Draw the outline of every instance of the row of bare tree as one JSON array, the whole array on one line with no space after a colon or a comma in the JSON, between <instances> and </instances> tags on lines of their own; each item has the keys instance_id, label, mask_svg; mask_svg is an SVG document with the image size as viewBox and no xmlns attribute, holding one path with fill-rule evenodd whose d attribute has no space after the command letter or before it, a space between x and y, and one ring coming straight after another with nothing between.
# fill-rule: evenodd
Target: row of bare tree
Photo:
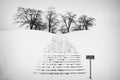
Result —
<instances>
[{"instance_id":1,"label":"row of bare tree","mask_svg":"<svg viewBox=\"0 0 120 80\"><path fill-rule=\"evenodd\" d=\"M58 31L64 34L65 33L69 33L71 31L86 30L90 29L87 27L90 27L94 25L95 18L89 17L86 15L84 15L80 16L77 20L76 17L77 15L71 12L67 12L67 13L63 15L64 14L57 14L55 8L53 7L49 7L46 13L42 13L44 12L41 10L39 10L28 8L19 7L16 14L15 13L15 18L14 16L15 23L20 23L20 26L26 25L26 27L30 28L32 30L48 30L48 32L53 33L57 33ZM44 16L46 18L43 18L43 14Z\"/></svg>"}]
</instances>

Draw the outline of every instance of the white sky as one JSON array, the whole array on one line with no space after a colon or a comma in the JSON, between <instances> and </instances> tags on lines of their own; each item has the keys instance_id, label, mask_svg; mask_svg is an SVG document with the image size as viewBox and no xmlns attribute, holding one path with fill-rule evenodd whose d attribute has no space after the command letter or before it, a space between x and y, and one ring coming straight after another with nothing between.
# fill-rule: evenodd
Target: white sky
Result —
<instances>
[{"instance_id":1,"label":"white sky","mask_svg":"<svg viewBox=\"0 0 120 80\"><path fill-rule=\"evenodd\" d=\"M120 6L120 1L118 0L0 0L0 30L7 30L20 29L18 25L13 24L13 14L14 16L17 11L18 6L19 7L23 7L30 8L40 9L44 11L50 6L54 6L56 8L57 12L62 13L62 14L66 12L67 11L72 11L74 13L78 14L79 16L85 14L92 17L96 18L96 23L97 27L113 27L114 25L114 28L117 26L120 21L118 19L120 11L119 4ZM106 25L108 26L105 26Z\"/></svg>"}]
</instances>

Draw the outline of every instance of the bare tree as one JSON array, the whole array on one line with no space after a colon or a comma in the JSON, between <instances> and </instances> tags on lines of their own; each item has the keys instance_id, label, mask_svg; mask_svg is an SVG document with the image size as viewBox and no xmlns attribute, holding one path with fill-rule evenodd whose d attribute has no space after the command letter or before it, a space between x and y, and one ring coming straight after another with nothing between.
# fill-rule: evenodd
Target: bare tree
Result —
<instances>
[{"instance_id":1,"label":"bare tree","mask_svg":"<svg viewBox=\"0 0 120 80\"><path fill-rule=\"evenodd\" d=\"M44 22L42 16L43 12L40 10L39 10L28 8L19 7L16 14L14 19L15 21L15 23L20 23L20 27L21 26L27 25L25 26L28 27L33 30L43 30L48 28L48 32L53 33L57 33L55 32L59 31L63 34L68 33L71 31L86 30L90 29L88 28L94 25L95 18L89 17L87 15L83 15L78 18L76 22L76 14L75 14L71 12L67 12L66 14L58 16L54 7L49 7L45 16L45 18L47 21L48 22Z\"/></svg>"},{"instance_id":2,"label":"bare tree","mask_svg":"<svg viewBox=\"0 0 120 80\"><path fill-rule=\"evenodd\" d=\"M59 20L57 18L57 14L54 7L49 7L48 11L47 12L46 18L48 22L47 21L48 25L48 31L52 33L55 33L56 28L59 23Z\"/></svg>"},{"instance_id":3,"label":"bare tree","mask_svg":"<svg viewBox=\"0 0 120 80\"><path fill-rule=\"evenodd\" d=\"M64 34L68 32L66 27L63 25L62 25L59 30L62 34Z\"/></svg>"},{"instance_id":4,"label":"bare tree","mask_svg":"<svg viewBox=\"0 0 120 80\"><path fill-rule=\"evenodd\" d=\"M81 15L83 16L79 17L78 22L79 20L79 25L78 26L80 30L85 30L83 29L88 30L88 27L90 27L94 25L95 18L89 17L86 15Z\"/></svg>"},{"instance_id":5,"label":"bare tree","mask_svg":"<svg viewBox=\"0 0 120 80\"><path fill-rule=\"evenodd\" d=\"M19 7L16 14L14 19L15 21L15 23L20 23L21 25L19 26L27 25L27 27L29 27L31 29L36 29L36 30L41 28L42 27L46 27L44 26L43 25L41 16L42 12L41 10L37 10L28 8Z\"/></svg>"},{"instance_id":6,"label":"bare tree","mask_svg":"<svg viewBox=\"0 0 120 80\"><path fill-rule=\"evenodd\" d=\"M69 32L72 24L76 22L75 21L76 14L74 14L71 12L67 12L67 14L63 15L61 15L62 19L63 22L67 30L67 32Z\"/></svg>"},{"instance_id":7,"label":"bare tree","mask_svg":"<svg viewBox=\"0 0 120 80\"><path fill-rule=\"evenodd\" d=\"M82 21L79 21L79 18L75 23L75 25L72 30L75 31L84 30L84 26Z\"/></svg>"}]
</instances>

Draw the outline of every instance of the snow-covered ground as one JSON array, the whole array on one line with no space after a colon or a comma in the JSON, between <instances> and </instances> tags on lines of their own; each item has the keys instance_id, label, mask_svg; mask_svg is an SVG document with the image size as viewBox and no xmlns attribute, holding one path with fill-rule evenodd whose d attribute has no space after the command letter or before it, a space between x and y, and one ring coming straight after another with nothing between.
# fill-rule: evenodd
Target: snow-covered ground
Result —
<instances>
[{"instance_id":1,"label":"snow-covered ground","mask_svg":"<svg viewBox=\"0 0 120 80\"><path fill-rule=\"evenodd\" d=\"M86 74L76 75L51 75L37 75L33 74L34 67L35 65L36 59L41 57L42 54L44 54L44 48L46 48L51 41L52 37L56 35L54 34L53 34L41 31L31 31L22 30L18 31L0 31L0 80L89 80L89 62L90 61L86 60L86 55L91 54L95 55L95 60L92 60L92 76L93 80L120 80L120 75L119 77L120 72L119 53L118 47L119 47L116 41L117 38L112 34L112 36L108 33L103 31L103 33L99 33L99 31L91 31L93 30L86 31L82 31L72 32L64 35L75 48L77 51L77 53L81 55L81 60L86 72Z\"/></svg>"}]
</instances>

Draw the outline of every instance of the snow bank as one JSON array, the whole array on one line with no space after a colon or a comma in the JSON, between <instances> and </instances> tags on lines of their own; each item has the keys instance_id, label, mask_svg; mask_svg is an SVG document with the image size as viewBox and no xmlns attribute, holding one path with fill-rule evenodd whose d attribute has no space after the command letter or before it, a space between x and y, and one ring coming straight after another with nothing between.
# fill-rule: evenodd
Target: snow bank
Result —
<instances>
[{"instance_id":1,"label":"snow bank","mask_svg":"<svg viewBox=\"0 0 120 80\"><path fill-rule=\"evenodd\" d=\"M93 80L118 80L120 79L119 74L119 66L120 66L117 61L118 61L118 55L117 53L113 53L114 51L114 47L113 42L108 34L101 33L92 31L82 31L74 32L62 35L68 38L69 42L74 46L77 51L81 56L82 63L87 73L84 75L64 75L60 76L58 75L54 76L46 75L47 76L36 75L32 74L36 59L45 53L43 53L44 48L48 46L48 45L51 41L51 38L56 35L47 32L39 31L23 31L19 30L21 31L0 31L0 80L49 80L88 80L89 78L89 62L85 57L86 55L91 54L95 55L95 60L92 60L92 74Z\"/></svg>"}]
</instances>

